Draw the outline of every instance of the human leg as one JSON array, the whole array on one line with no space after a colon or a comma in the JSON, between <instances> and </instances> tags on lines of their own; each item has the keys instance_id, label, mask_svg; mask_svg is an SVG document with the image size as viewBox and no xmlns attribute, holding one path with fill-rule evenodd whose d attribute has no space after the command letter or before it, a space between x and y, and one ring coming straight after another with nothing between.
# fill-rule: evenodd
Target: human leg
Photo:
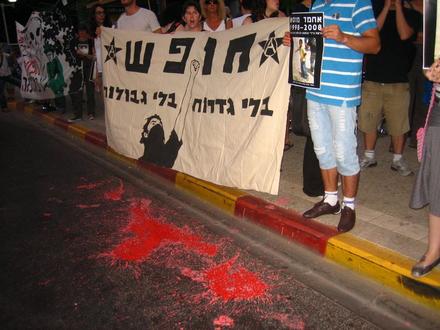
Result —
<instances>
[{"instance_id":1,"label":"human leg","mask_svg":"<svg viewBox=\"0 0 440 330\"><path fill-rule=\"evenodd\" d=\"M303 162L303 192L309 196L315 197L324 195L324 188L321 173L319 166L319 162L314 151L313 141L311 137L307 135L304 149Z\"/></svg>"},{"instance_id":2,"label":"human leg","mask_svg":"<svg viewBox=\"0 0 440 330\"><path fill-rule=\"evenodd\" d=\"M327 105L308 100L308 116L310 129L314 146L314 150L319 162L323 182L325 191L324 199L302 215L307 218L313 218L325 214L335 214L339 212L340 206L337 197L337 182L338 174L336 168L336 158L333 143L333 126L332 119Z\"/></svg>"},{"instance_id":3,"label":"human leg","mask_svg":"<svg viewBox=\"0 0 440 330\"><path fill-rule=\"evenodd\" d=\"M362 87L362 103L359 109L359 130L363 133L364 147L364 154L360 163L361 169L376 166L377 162L375 156L375 149L377 138L377 126L382 118L383 96L382 84L373 82L365 81Z\"/></svg>"},{"instance_id":4,"label":"human leg","mask_svg":"<svg viewBox=\"0 0 440 330\"><path fill-rule=\"evenodd\" d=\"M337 168L337 172L341 175L342 179L343 202L341 208L341 213L340 220L337 227L338 231L343 232L349 231L354 227L356 218L355 209L355 200L357 193L359 178L360 166L356 151L357 147L356 128L356 124L357 116L355 107L348 107L343 106L339 107L333 107L330 111L332 118L334 133L333 131Z\"/></svg>"},{"instance_id":5,"label":"human leg","mask_svg":"<svg viewBox=\"0 0 440 330\"><path fill-rule=\"evenodd\" d=\"M387 84L386 93L386 97L384 103L384 112L388 127L389 133L392 137L391 140L393 148L393 158L391 166L391 169L398 172L401 176L407 176L413 173L406 162L402 157L405 143L405 135L409 130L409 126L408 109L410 100L409 83L396 83L394 84Z\"/></svg>"},{"instance_id":6,"label":"human leg","mask_svg":"<svg viewBox=\"0 0 440 330\"><path fill-rule=\"evenodd\" d=\"M84 85L85 85L87 98L87 108L89 117L91 116L95 117L95 106L96 108L95 99L95 90L94 83L90 81L86 81Z\"/></svg>"},{"instance_id":7,"label":"human leg","mask_svg":"<svg viewBox=\"0 0 440 330\"><path fill-rule=\"evenodd\" d=\"M83 91L81 88L81 90L70 94L70 95L72 102L74 116L70 119L69 118L69 122L72 122L77 121L82 119L82 115L83 111L82 106L82 97Z\"/></svg>"},{"instance_id":8,"label":"human leg","mask_svg":"<svg viewBox=\"0 0 440 330\"><path fill-rule=\"evenodd\" d=\"M420 277L425 275L431 271L434 267L440 264L440 217L430 213L429 216L429 229L428 244L427 251L418 263L416 263L412 269L412 275L416 277Z\"/></svg>"},{"instance_id":9,"label":"human leg","mask_svg":"<svg viewBox=\"0 0 440 330\"><path fill-rule=\"evenodd\" d=\"M7 110L7 103L5 93L5 88L6 82L2 79L0 77L0 107L3 112L6 112Z\"/></svg>"}]
</instances>

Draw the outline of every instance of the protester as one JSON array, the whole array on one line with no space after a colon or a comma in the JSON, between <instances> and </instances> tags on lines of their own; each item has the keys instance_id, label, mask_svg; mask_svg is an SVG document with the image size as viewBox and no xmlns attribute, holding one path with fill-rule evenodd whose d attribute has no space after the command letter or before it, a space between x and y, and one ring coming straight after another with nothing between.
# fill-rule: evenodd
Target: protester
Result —
<instances>
[{"instance_id":1,"label":"protester","mask_svg":"<svg viewBox=\"0 0 440 330\"><path fill-rule=\"evenodd\" d=\"M116 28L123 30L142 31L158 33L162 33L161 27L156 16L152 11L142 8L137 5L136 0L121 0L121 3L125 11L120 16L116 24ZM98 74L97 81L102 85L101 79L102 73L102 61L100 52L97 52L97 62ZM100 36L100 28L97 28L97 35ZM95 45L99 46L100 49L100 45Z\"/></svg>"},{"instance_id":2,"label":"protester","mask_svg":"<svg viewBox=\"0 0 440 330\"><path fill-rule=\"evenodd\" d=\"M117 29L125 30L142 31L158 33L162 33L161 27L155 14L155 13L148 9L142 8L137 5L136 0L121 0L121 3L124 8L125 12L121 14L116 24Z\"/></svg>"},{"instance_id":3,"label":"protester","mask_svg":"<svg viewBox=\"0 0 440 330\"><path fill-rule=\"evenodd\" d=\"M94 71L95 69L94 76L95 79L94 84L95 89L98 93L102 91L102 73L101 50L101 40L100 35L101 31L101 27L111 27L112 25L110 20L106 12L104 7L98 4L93 7L91 11L90 22L90 30L92 35L94 39L94 45L95 55L96 61Z\"/></svg>"},{"instance_id":4,"label":"protester","mask_svg":"<svg viewBox=\"0 0 440 330\"><path fill-rule=\"evenodd\" d=\"M438 59L431 67L427 74L428 79L434 82L435 95L426 120L426 132L424 138L424 142L421 163L413 188L410 204L410 208L421 208L429 204L429 230L427 251L419 261L412 267L412 276L419 277L426 275L436 266L440 263L440 59Z\"/></svg>"},{"instance_id":5,"label":"protester","mask_svg":"<svg viewBox=\"0 0 440 330\"><path fill-rule=\"evenodd\" d=\"M359 111L359 129L363 132L365 152L360 164L362 170L376 165L375 148L377 137L377 128L383 113L387 124L388 132L392 136L393 154L391 169L398 172L402 176L407 176L413 173L402 155L404 150L405 134L409 129L408 109L410 99L408 75L414 56L415 51L412 40L418 27L418 16L416 12L403 6L401 0L386 0L383 6L375 9L382 45L381 51L376 55L367 55L366 60L365 80L362 87L362 95L363 101Z\"/></svg>"},{"instance_id":6,"label":"protester","mask_svg":"<svg viewBox=\"0 0 440 330\"><path fill-rule=\"evenodd\" d=\"M316 0L312 7L311 12L324 12L324 26L322 30L324 41L324 56L322 60L321 88L317 90L307 89L306 93L309 124L315 151L319 160L325 191L324 198L303 214L305 218L313 218L326 214L337 214L342 210L337 230L341 232L349 231L354 227L356 218L355 209L355 201L359 179L359 163L356 151L357 141L355 132L356 128L356 108L360 103L361 95L360 91L363 53L377 53L380 49L380 39L370 0L357 0L344 1L344 6L335 6L338 0ZM338 198L338 173L342 179L343 203L341 208Z\"/></svg>"},{"instance_id":7,"label":"protester","mask_svg":"<svg viewBox=\"0 0 440 330\"><path fill-rule=\"evenodd\" d=\"M0 43L0 107L2 112L7 112L9 111L7 105L7 99L5 93L6 82L7 78L11 76L11 71L9 67L8 60L8 55L3 51L3 47Z\"/></svg>"},{"instance_id":8,"label":"protester","mask_svg":"<svg viewBox=\"0 0 440 330\"><path fill-rule=\"evenodd\" d=\"M91 80L91 76L92 64L94 60L94 44L87 30L87 27L82 25L78 29L78 35L76 47L76 53L77 57L81 62L83 73L83 85L86 91L87 99L87 107L89 121L95 119L95 101L94 90L95 90L93 81ZM82 119L82 105L81 107L74 109L74 117L68 120L70 122L74 122ZM79 96L82 102L83 97L82 93Z\"/></svg>"},{"instance_id":9,"label":"protester","mask_svg":"<svg viewBox=\"0 0 440 330\"><path fill-rule=\"evenodd\" d=\"M203 31L201 19L202 19L201 11L200 7L198 3L194 1L187 1L183 6L182 15L182 19L185 24L177 27L176 31L198 32Z\"/></svg>"},{"instance_id":10,"label":"protester","mask_svg":"<svg viewBox=\"0 0 440 330\"><path fill-rule=\"evenodd\" d=\"M205 19L203 23L203 30L211 32L216 32L221 31L232 28L232 21L226 17L225 5L223 0L200 0L200 6L202 11L202 15Z\"/></svg>"},{"instance_id":11,"label":"protester","mask_svg":"<svg viewBox=\"0 0 440 330\"><path fill-rule=\"evenodd\" d=\"M423 126L428 109L430 92L432 88L432 84L428 81L423 73L423 23L421 26L414 41L414 47L416 48L414 61L408 77L410 88L410 100L408 112L409 118L410 130L408 145L414 149L417 145L416 133L419 128ZM423 0L413 0L410 2L405 2L412 8L419 13L419 18L421 22L423 19Z\"/></svg>"},{"instance_id":12,"label":"protester","mask_svg":"<svg viewBox=\"0 0 440 330\"><path fill-rule=\"evenodd\" d=\"M247 17L243 22L243 25L248 24L262 20L262 19L278 17L284 17L286 16L283 12L279 10L279 0L257 0L256 4L255 9L251 16Z\"/></svg>"},{"instance_id":13,"label":"protester","mask_svg":"<svg viewBox=\"0 0 440 330\"><path fill-rule=\"evenodd\" d=\"M246 18L252 15L252 13L255 9L256 4L256 0L240 0L240 10L242 15L238 17L232 19L232 24L234 28L241 26Z\"/></svg>"}]
</instances>

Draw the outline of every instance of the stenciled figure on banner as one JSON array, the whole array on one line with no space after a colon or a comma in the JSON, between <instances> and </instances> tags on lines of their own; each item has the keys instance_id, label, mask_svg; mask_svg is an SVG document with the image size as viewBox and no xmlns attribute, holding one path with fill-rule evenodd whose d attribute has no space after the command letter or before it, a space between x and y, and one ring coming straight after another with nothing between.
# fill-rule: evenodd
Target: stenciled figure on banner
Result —
<instances>
[{"instance_id":1,"label":"stenciled figure on banner","mask_svg":"<svg viewBox=\"0 0 440 330\"><path fill-rule=\"evenodd\" d=\"M165 135L162 120L159 115L156 114L147 118L145 125L144 124L140 143L144 145L144 155L138 159L141 160L146 161L163 167L172 168L177 157L180 149L183 143L182 138L184 132L187 115L190 105L195 78L200 69L200 62L196 60L192 60L190 64L191 68L187 86L175 121L174 126L166 143L165 142Z\"/></svg>"},{"instance_id":2,"label":"stenciled figure on banner","mask_svg":"<svg viewBox=\"0 0 440 330\"><path fill-rule=\"evenodd\" d=\"M320 82L323 42L321 30L323 23L323 13L297 12L291 14L289 18L290 31L292 38L290 57L290 61L291 65L289 69L289 83L296 86L312 88L320 88Z\"/></svg>"}]
</instances>

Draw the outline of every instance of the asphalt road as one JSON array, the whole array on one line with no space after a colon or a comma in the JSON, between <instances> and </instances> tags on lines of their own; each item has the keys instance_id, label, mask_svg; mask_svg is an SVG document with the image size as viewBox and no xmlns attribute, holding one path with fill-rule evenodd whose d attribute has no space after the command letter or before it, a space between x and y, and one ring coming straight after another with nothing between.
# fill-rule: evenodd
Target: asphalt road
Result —
<instances>
[{"instance_id":1,"label":"asphalt road","mask_svg":"<svg viewBox=\"0 0 440 330\"><path fill-rule=\"evenodd\" d=\"M50 133L57 128L31 123L20 114L1 114L0 119L1 176L0 233L0 323L1 328L44 328L201 329L362 329L405 327L414 328L424 315L412 310L410 317L404 308L392 316L384 306L399 307L400 298L344 272L270 233L223 214L178 192L157 179L146 176L123 164L108 160L96 150L74 137L66 137L65 133ZM340 282L348 286L341 289Z\"/></svg>"}]
</instances>

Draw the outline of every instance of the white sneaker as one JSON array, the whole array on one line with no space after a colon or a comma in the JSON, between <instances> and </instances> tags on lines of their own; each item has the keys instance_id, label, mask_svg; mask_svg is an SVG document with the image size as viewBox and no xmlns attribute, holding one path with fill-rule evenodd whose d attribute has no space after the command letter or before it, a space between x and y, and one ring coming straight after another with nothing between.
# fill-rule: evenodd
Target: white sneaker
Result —
<instances>
[{"instance_id":1,"label":"white sneaker","mask_svg":"<svg viewBox=\"0 0 440 330\"><path fill-rule=\"evenodd\" d=\"M405 160L404 161L403 156L401 159L397 161L393 161L391 165L391 169L398 172L399 175L404 176L408 176L412 174L413 174L413 172L409 167Z\"/></svg>"},{"instance_id":2,"label":"white sneaker","mask_svg":"<svg viewBox=\"0 0 440 330\"><path fill-rule=\"evenodd\" d=\"M372 158L364 156L361 160L360 162L360 166L361 170L365 169L369 167L373 167L377 166L377 162L375 158Z\"/></svg>"}]
</instances>

